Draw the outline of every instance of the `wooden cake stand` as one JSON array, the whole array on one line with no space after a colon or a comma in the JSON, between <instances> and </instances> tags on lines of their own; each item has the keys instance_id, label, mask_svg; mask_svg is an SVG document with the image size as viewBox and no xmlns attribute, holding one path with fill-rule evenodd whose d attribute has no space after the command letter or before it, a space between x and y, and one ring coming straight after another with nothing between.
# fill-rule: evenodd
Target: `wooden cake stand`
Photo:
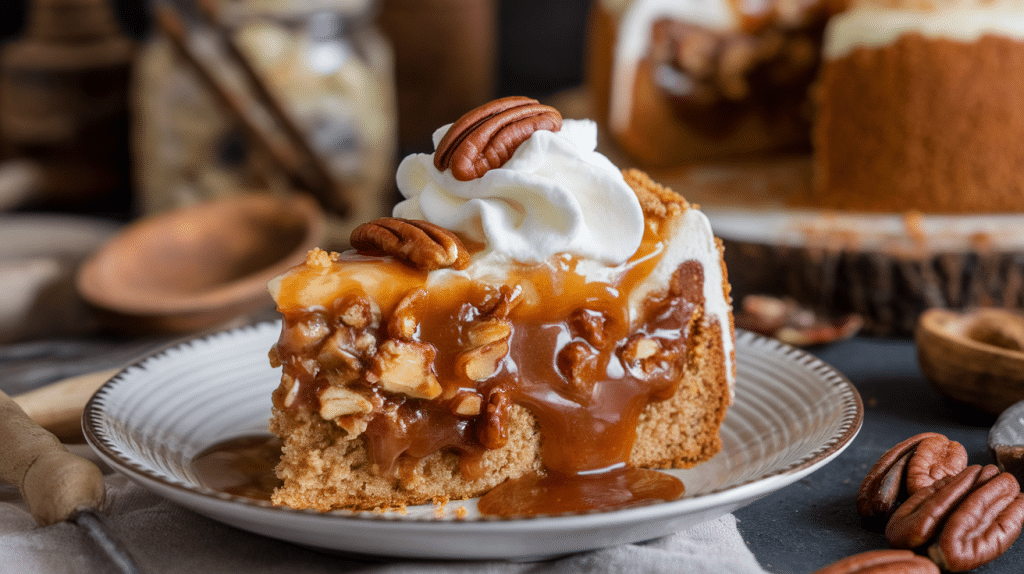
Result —
<instances>
[{"instance_id":1,"label":"wooden cake stand","mask_svg":"<svg viewBox=\"0 0 1024 574\"><path fill-rule=\"evenodd\" d=\"M651 173L657 179L700 206L711 221L714 232L725 241L725 255L735 302L750 293L788 296L818 312L832 314L858 313L865 319L865 332L880 336L910 336L920 314L929 307L968 308L978 306L1024 308L1024 214L964 215L925 215L917 213L853 213L794 207L810 191L811 169L807 155L766 161L698 166L671 173Z\"/></svg>"}]
</instances>

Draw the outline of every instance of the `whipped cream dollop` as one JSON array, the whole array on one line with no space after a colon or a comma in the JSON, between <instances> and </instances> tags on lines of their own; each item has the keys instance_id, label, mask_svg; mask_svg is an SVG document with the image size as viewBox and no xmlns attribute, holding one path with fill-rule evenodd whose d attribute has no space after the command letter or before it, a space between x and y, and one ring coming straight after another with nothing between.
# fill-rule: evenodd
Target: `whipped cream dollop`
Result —
<instances>
[{"instance_id":1,"label":"whipped cream dollop","mask_svg":"<svg viewBox=\"0 0 1024 574\"><path fill-rule=\"evenodd\" d=\"M398 167L396 178L399 189L406 199L394 207L394 217L425 220L450 230L469 240L484 243L486 252L503 254L514 260L525 263L539 263L556 254L567 253L613 265L622 263L635 253L643 237L644 217L637 197L625 181L620 170L605 156L595 151L597 144L597 125L589 120L563 120L561 131L540 130L532 134L502 167L489 170L481 177L468 181L457 181L449 169L440 172L433 166L433 154L413 154L405 158ZM450 125L438 129L433 136L435 148L448 129Z\"/></svg>"}]
</instances>

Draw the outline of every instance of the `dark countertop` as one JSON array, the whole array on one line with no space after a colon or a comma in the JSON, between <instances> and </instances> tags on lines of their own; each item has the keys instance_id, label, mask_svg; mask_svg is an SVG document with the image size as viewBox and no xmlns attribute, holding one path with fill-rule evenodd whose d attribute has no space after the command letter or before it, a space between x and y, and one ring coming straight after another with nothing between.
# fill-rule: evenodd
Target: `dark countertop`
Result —
<instances>
[{"instance_id":1,"label":"dark countertop","mask_svg":"<svg viewBox=\"0 0 1024 574\"><path fill-rule=\"evenodd\" d=\"M965 445L971 465L993 462L987 450L987 434L994 417L981 414L942 398L928 383L919 370L913 341L860 338L809 350L848 377L860 393L866 409L862 430L844 452L824 467L800 481L735 512L741 533L762 566L774 574L807 574L840 558L864 551L889 548L883 534L863 527L855 508L856 491L868 468L890 447L908 437L926 431L937 431ZM167 340L121 341L87 338L44 341L0 346L0 388L10 393L22 392L52 379L110 367L166 344ZM973 572L985 573L1024 572L1024 542L1019 542L1001 557Z\"/></svg>"},{"instance_id":2,"label":"dark countertop","mask_svg":"<svg viewBox=\"0 0 1024 574\"><path fill-rule=\"evenodd\" d=\"M927 431L939 432L965 445L970 464L986 464L994 462L987 449L987 436L994 417L982 414L943 398L931 387L919 369L913 341L858 338L851 341L810 350L848 377L860 393L865 406L863 428L843 453L826 466L802 480L735 512L741 533L763 568L774 573L806 574L844 557L864 551L889 548L884 534L863 527L855 507L857 489L868 470L887 449L910 436ZM1024 573L1024 543L1016 543L1007 553L972 573Z\"/></svg>"}]
</instances>

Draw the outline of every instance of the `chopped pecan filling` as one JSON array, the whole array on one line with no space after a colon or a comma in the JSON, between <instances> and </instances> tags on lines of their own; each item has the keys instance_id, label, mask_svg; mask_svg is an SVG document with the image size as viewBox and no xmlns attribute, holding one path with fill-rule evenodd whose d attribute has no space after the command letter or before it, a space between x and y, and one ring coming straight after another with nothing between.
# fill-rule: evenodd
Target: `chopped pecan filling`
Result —
<instances>
[{"instance_id":1,"label":"chopped pecan filling","mask_svg":"<svg viewBox=\"0 0 1024 574\"><path fill-rule=\"evenodd\" d=\"M639 414L649 402L672 396L686 368L687 339L703 302L703 268L696 262L684 263L668 290L646 302L640 321L630 322L627 309L629 293L657 261L651 260L628 268L616 284L591 283L569 271L540 266L504 286L465 280L437 289L414 283L391 302L374 301L355 283L329 307L306 306L302 311L285 312L281 337L271 352L272 363L283 365L282 384L273 397L277 408L305 408L366 441L372 462L382 475L397 472L405 458L419 459L443 449L458 453L471 465L484 451L505 445L511 406L519 404L532 412L546 437L581 437L582 448L572 440L546 441L542 456L547 469L569 473L613 467L628 461ZM366 265L401 266L400 262L379 260Z\"/></svg>"}]
</instances>

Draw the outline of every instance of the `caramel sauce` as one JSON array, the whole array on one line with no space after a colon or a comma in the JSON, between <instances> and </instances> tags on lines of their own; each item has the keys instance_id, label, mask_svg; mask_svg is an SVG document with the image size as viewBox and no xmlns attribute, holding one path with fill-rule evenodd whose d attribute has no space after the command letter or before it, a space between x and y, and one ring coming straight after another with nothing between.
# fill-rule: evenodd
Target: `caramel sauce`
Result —
<instances>
[{"instance_id":1,"label":"caramel sauce","mask_svg":"<svg viewBox=\"0 0 1024 574\"><path fill-rule=\"evenodd\" d=\"M678 498L684 492L683 484L675 477L653 470L624 467L594 474L566 476L552 473L543 476L533 474L501 484L483 496L478 503L478 509L482 514L500 516L532 516L544 514L556 514L628 508L654 502Z\"/></svg>"},{"instance_id":2,"label":"caramel sauce","mask_svg":"<svg viewBox=\"0 0 1024 574\"><path fill-rule=\"evenodd\" d=\"M192 466L204 486L230 494L260 500L269 501L273 490L282 484L273 471L280 459L282 443L278 437L263 435L237 437L217 443L207 448L193 459Z\"/></svg>"},{"instance_id":3,"label":"caramel sauce","mask_svg":"<svg viewBox=\"0 0 1024 574\"><path fill-rule=\"evenodd\" d=\"M430 286L426 303L418 309L419 327L414 339L431 344L437 353L432 367L444 391L436 400L423 400L385 392L363 380L346 383L371 397L375 408L363 434L371 461L382 476L400 472L404 460L415 460L443 450L459 453L462 470L469 479L483 472L477 465L486 450L506 445L509 409L514 403L531 411L543 433L542 458L545 474L513 480L483 496L480 512L507 516L580 511L631 506L653 500L672 500L683 493L683 484L671 475L628 467L640 414L650 402L671 397L682 377L691 322L703 298L703 269L697 261L684 263L667 292L646 302L639 319L629 322L629 295L657 264L663 244L649 228L639 251L612 283L589 281L575 271L572 257L521 269L503 283L522 288L521 300L508 312L513 328L508 351L492 376L475 383L457 372L456 359L469 343L468 327L502 303L502 287L453 276L440 287ZM317 370L316 353L302 347L306 340L320 340L309 332L337 324L336 310L319 308L309 303L365 295L362 285L376 285L368 298L379 305L381 316L387 319L404 294L423 285L426 277L393 260L355 257L340 263L346 271L300 268L285 279L278 302L285 319L282 336L273 352L299 387L287 404L282 384L273 398L278 408L318 408L319 389L331 384L331 373ZM640 372L636 362L625 359L624 342L637 337L655 338L670 359L657 360ZM477 417L452 414L451 398L467 393L479 393L485 409ZM575 371L567 370L565 353L577 349L587 357ZM352 277L385 274L387 284L360 283ZM383 340L389 331L385 320L374 332ZM588 321L599 323L600 337L585 327ZM316 293L303 292L310 283L316 286Z\"/></svg>"}]
</instances>

